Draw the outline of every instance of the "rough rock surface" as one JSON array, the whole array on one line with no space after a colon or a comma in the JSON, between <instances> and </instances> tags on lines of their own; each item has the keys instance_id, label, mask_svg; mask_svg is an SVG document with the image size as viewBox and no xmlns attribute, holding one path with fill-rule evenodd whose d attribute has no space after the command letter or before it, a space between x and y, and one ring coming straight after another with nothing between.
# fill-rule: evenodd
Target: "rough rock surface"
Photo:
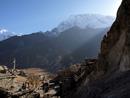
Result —
<instances>
[{"instance_id":1,"label":"rough rock surface","mask_svg":"<svg viewBox=\"0 0 130 98\"><path fill-rule=\"evenodd\" d=\"M99 56L100 64L98 64L104 67L100 67L98 68L108 69L110 71L111 69L111 71L119 69L125 71L123 70L128 70L130 67L130 1L128 0L123 0L121 5L117 13L117 16L116 20L113 24L110 30L104 38L101 44L101 54ZM104 68L105 67L107 68Z\"/></svg>"},{"instance_id":2,"label":"rough rock surface","mask_svg":"<svg viewBox=\"0 0 130 98\"><path fill-rule=\"evenodd\" d=\"M101 44L101 52L99 55L98 63L97 66L98 72L103 72L101 71L107 72L101 77L96 79L89 82L85 85L81 84L81 85L70 97L69 95L66 97L64 98L130 98L130 56L130 0L123 0L121 5L117 13L117 17L110 30L104 38Z\"/></svg>"},{"instance_id":3,"label":"rough rock surface","mask_svg":"<svg viewBox=\"0 0 130 98\"><path fill-rule=\"evenodd\" d=\"M130 74L130 71L125 71L127 72L118 72L113 75L108 76L97 80L90 83L85 86L83 86L81 90L72 96L70 97L65 97L68 98L130 98L130 76L129 78Z\"/></svg>"}]
</instances>

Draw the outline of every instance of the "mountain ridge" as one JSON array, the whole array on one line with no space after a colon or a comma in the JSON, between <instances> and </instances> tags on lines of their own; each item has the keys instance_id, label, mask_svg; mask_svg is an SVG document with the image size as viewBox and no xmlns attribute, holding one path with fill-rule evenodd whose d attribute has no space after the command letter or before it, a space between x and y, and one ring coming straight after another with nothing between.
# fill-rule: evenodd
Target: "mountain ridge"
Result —
<instances>
[{"instance_id":1,"label":"mountain ridge","mask_svg":"<svg viewBox=\"0 0 130 98\"><path fill-rule=\"evenodd\" d=\"M97 57L98 53L100 40L101 40L103 35L105 34L106 30L104 30L108 27L103 28L99 28L87 27L83 28L74 25L74 26L71 27L61 32L58 32L58 28L54 28L52 31L42 32L42 31L26 35L19 36L15 36L0 42L0 56L3 58L0 58L0 64L2 64L6 65L10 67L12 66L12 63L11 63L14 58L16 58L18 67L39 67L46 68L51 71L53 70L55 71L60 68L64 67L68 67L71 62L75 63L79 63L80 61L81 60L85 58L85 55L82 56L81 55L78 51L83 50L88 57L93 56ZM81 57L82 59L76 61L75 58L77 52L78 54L76 59L77 59L81 56ZM89 43L93 43L93 45L89 45ZM96 39L98 40L96 41L95 39L93 42L93 38ZM87 50L81 49L85 47L85 48ZM92 51L88 53L89 50L93 50ZM85 44L88 45L86 48ZM112 22L110 22L108 23L112 24ZM66 57L68 58L70 59L66 59ZM105 16L100 15L103 17ZM94 17L92 17L93 20ZM71 59L72 56L73 59ZM35 60L35 61L33 60L34 58ZM96 16L94 15L93 15L92 16ZM93 49L90 48L95 48ZM95 45L94 43L95 41Z\"/></svg>"},{"instance_id":2,"label":"mountain ridge","mask_svg":"<svg viewBox=\"0 0 130 98\"><path fill-rule=\"evenodd\" d=\"M63 62L61 64L61 60L63 61L65 55L69 55L70 54L85 44L88 40L93 39L93 37L98 35L102 37L105 33L104 28L102 29L95 29L91 28L81 29L77 27L73 27L73 28L67 30L63 32L56 37L51 37L47 36L43 33L42 32L30 34L31 35L15 36L10 38L6 40L0 42L0 56L3 58L0 58L0 63L4 65L6 65L10 67L12 66L12 62L13 58L16 58L17 62L17 67L38 67L45 68L51 71L55 71L63 67L68 67L71 62L71 60L69 63ZM99 41L103 38L101 37L101 39L96 41L96 43L101 42ZM97 52L96 52L92 55L97 55ZM96 48L92 51L97 51L95 50L99 48ZM101 31L102 32L104 32L100 35L99 35ZM99 45L95 46L98 47L98 46ZM76 53L75 51L74 55ZM82 59L84 57L83 55ZM87 52L86 50L85 52Z\"/></svg>"},{"instance_id":3,"label":"mountain ridge","mask_svg":"<svg viewBox=\"0 0 130 98\"><path fill-rule=\"evenodd\" d=\"M107 16L98 14L78 14L76 15L72 15L67 19L63 21L57 26L51 30L50 31L46 31L46 32L41 31L39 32L44 33L47 35L45 36L55 37L57 36L62 32L73 27L78 27L82 29L89 28L103 28L110 27L114 21L115 19L115 18L111 16ZM6 29L0 29L0 41L4 40L16 35L19 36L24 35L24 33L19 34L12 32L11 32Z\"/></svg>"},{"instance_id":4,"label":"mountain ridge","mask_svg":"<svg viewBox=\"0 0 130 98\"><path fill-rule=\"evenodd\" d=\"M88 27L89 28L105 28L110 26L114 22L115 18L111 16L107 16L98 14L81 14L77 15L72 15L67 19L60 23L57 27L58 31L60 32L70 28L76 26L83 29L84 28Z\"/></svg>"}]
</instances>

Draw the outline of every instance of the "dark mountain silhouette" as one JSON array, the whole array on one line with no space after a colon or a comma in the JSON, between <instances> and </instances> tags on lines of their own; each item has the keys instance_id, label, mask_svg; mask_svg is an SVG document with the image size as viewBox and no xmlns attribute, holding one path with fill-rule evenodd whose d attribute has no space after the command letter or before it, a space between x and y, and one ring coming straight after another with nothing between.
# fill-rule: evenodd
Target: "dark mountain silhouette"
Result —
<instances>
[{"instance_id":1,"label":"dark mountain silhouette","mask_svg":"<svg viewBox=\"0 0 130 98\"><path fill-rule=\"evenodd\" d=\"M74 51L82 50L83 47L84 49L84 45L88 45L86 46L89 47L88 51L91 55L88 55L88 57L92 56L96 56L99 49L98 49L101 38L102 40L102 35L104 35L105 30L104 28L100 28L96 29L90 28L82 29L78 27L74 27L60 33L59 35L54 37L46 35L46 32L45 34L42 32L34 33L29 35L19 36L15 36L8 39L4 41L0 42L0 58L0 64L4 64L11 67L13 58L16 58L17 62L17 67L25 68L28 67L39 67L47 69L51 71L55 71L55 70L60 68L69 66L69 64L73 61L71 60L67 60L67 62L62 63L63 60L64 62L64 58L66 55L70 55L72 54L75 60L76 59L81 58L80 53ZM95 43L94 46L91 46L92 43ZM93 49L91 52L91 54L89 50L89 49ZM81 57L84 58L85 54ZM88 53L87 51L83 51L87 53ZM95 38L97 38L97 42L96 40ZM74 54L79 53L76 55ZM94 37L95 41L93 39ZM81 56L83 54L82 52ZM92 48L95 47L97 48ZM99 39L98 37L99 35Z\"/></svg>"}]
</instances>

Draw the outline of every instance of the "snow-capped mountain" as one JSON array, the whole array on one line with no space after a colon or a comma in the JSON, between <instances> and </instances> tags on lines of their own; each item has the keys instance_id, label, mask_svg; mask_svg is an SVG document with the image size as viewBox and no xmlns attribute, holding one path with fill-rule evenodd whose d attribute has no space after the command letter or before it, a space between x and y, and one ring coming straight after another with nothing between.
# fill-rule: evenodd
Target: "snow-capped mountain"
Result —
<instances>
[{"instance_id":1,"label":"snow-capped mountain","mask_svg":"<svg viewBox=\"0 0 130 98\"><path fill-rule=\"evenodd\" d=\"M15 33L14 32L10 32L6 29L0 29L0 41L4 40L11 37L15 35Z\"/></svg>"},{"instance_id":2,"label":"snow-capped mountain","mask_svg":"<svg viewBox=\"0 0 130 98\"><path fill-rule=\"evenodd\" d=\"M107 16L96 14L82 14L80 15L72 15L66 20L60 23L57 28L59 32L61 32L66 30L75 26L82 28L87 28L85 27L92 28L103 28L110 27L114 21L115 19L115 18L111 16Z\"/></svg>"}]
</instances>

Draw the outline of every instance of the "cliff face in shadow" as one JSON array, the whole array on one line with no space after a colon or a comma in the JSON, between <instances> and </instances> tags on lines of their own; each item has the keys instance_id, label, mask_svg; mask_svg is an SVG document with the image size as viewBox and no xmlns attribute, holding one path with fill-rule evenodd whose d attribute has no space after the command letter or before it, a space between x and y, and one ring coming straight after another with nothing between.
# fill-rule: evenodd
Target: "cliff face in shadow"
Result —
<instances>
[{"instance_id":1,"label":"cliff face in shadow","mask_svg":"<svg viewBox=\"0 0 130 98\"><path fill-rule=\"evenodd\" d=\"M90 79L91 75L89 75L87 76L85 81L88 80L89 80L85 85L85 82L84 81L81 85L73 95L65 97L66 98L130 98L130 76L130 52L130 0L123 0L120 7L119 8L117 13L117 17L110 30L104 37L102 42L101 43L101 52L99 55L97 66L96 64L97 70L96 72L106 72L101 76L91 80ZM97 76L97 74L93 74L92 76Z\"/></svg>"},{"instance_id":2,"label":"cliff face in shadow","mask_svg":"<svg viewBox=\"0 0 130 98\"><path fill-rule=\"evenodd\" d=\"M128 0L123 0L121 5L118 10L117 15L116 21L113 24L110 30L104 38L101 44L101 53L99 55L99 67L97 68L104 68L100 70L104 70L106 69L111 70L118 70L116 69L124 70L128 70L130 66L130 1Z\"/></svg>"}]
</instances>

